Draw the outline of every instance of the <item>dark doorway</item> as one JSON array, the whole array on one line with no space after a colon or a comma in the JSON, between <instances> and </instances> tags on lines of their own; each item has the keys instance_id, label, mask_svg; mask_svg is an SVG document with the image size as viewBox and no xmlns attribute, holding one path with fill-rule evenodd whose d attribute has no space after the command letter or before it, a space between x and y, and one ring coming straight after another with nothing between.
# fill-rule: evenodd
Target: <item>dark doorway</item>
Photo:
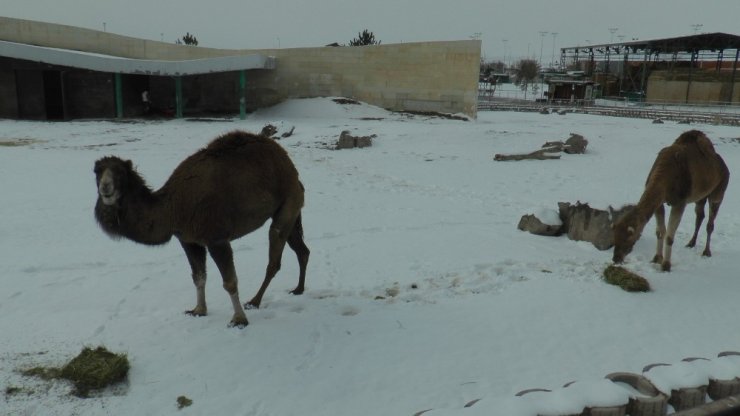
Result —
<instances>
[{"instance_id":1,"label":"dark doorway","mask_svg":"<svg viewBox=\"0 0 740 416\"><path fill-rule=\"evenodd\" d=\"M64 102L62 76L60 71L50 71L48 70L43 72L44 92L46 112L47 119L52 120L59 120L65 118L64 109Z\"/></svg>"},{"instance_id":2,"label":"dark doorway","mask_svg":"<svg viewBox=\"0 0 740 416\"><path fill-rule=\"evenodd\" d=\"M149 76L143 75L123 75L122 79L123 87L123 108L125 117L137 117L150 115L155 113L154 110L155 103L153 99L149 84ZM146 90L147 102L144 101L144 93Z\"/></svg>"},{"instance_id":3,"label":"dark doorway","mask_svg":"<svg viewBox=\"0 0 740 416\"><path fill-rule=\"evenodd\" d=\"M46 119L46 115L44 95L42 86L43 82L43 75L42 71L34 70L15 70L17 93L19 118L23 119L42 120Z\"/></svg>"}]
</instances>

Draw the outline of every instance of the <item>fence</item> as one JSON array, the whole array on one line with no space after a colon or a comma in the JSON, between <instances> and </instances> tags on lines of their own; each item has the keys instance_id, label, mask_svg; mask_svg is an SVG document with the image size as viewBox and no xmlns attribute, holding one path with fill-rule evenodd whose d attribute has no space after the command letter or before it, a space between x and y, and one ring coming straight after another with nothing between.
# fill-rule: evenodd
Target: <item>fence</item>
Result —
<instances>
[{"instance_id":1,"label":"fence","mask_svg":"<svg viewBox=\"0 0 740 416\"><path fill-rule=\"evenodd\" d=\"M641 118L657 120L668 120L686 123L699 123L736 126L740 126L740 106L734 105L694 105L644 102L638 103L629 103L621 101L602 100L590 101L579 100L568 102L539 101L516 99L504 99L484 95L479 97L478 110L498 111L553 112L565 113L570 112L577 113L619 117Z\"/></svg>"}]
</instances>

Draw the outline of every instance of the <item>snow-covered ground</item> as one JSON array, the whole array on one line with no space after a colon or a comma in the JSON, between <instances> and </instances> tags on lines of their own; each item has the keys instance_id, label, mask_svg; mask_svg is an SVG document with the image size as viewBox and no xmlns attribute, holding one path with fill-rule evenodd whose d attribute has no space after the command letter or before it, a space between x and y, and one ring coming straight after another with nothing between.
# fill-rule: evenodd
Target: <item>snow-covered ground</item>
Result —
<instances>
[{"instance_id":1,"label":"snow-covered ground","mask_svg":"<svg viewBox=\"0 0 740 416\"><path fill-rule=\"evenodd\" d=\"M711 258L701 258L704 232L696 249L683 248L692 231L693 209L688 209L678 232L672 273L662 273L650 262L655 244L652 220L625 266L649 279L653 292L632 294L603 283L600 275L612 256L588 243L530 235L515 228L521 215L557 209L557 202L587 202L599 208L637 201L655 154L689 127L704 130L733 171L740 163L740 128L709 125L652 124L650 120L528 113L484 112L471 122L395 114L365 105L339 105L328 99L295 100L251 115L245 121L45 122L0 121L0 299L0 414L37 415L410 415L431 408L427 415L525 415L614 401L625 396L602 377L614 371L640 372L647 363L672 363L678 371L661 373L660 385L673 387L717 374L740 376L740 362L732 358L716 359L718 352L740 349L740 273L740 180L733 176L716 223ZM286 248L282 269L267 292L261 309L246 311L251 323L246 329L227 328L232 309L214 264L209 260L208 317L194 318L182 313L195 305L195 293L185 255L177 242L155 248L108 239L92 218L96 192L92 170L95 159L110 153L133 160L153 188L160 187L178 162L218 135L234 129L260 130L268 122L285 131L295 126L295 135L280 141L296 164L307 190L303 224L311 256L304 296L289 295L299 274L294 254ZM69 386L22 377L16 370L39 365L59 366L90 345L127 353L132 365L128 385L86 400L68 396ZM261 282L267 260L267 231L265 227L233 243L242 299L249 299ZM589 140L588 153L550 161L493 162L493 154L531 152L547 141L564 139L577 132ZM371 148L336 151L329 149L344 129L356 135L377 135ZM711 366L681 364L688 356L712 358ZM516 398L514 393L531 387L555 390ZM176 397L190 397L193 405L178 411ZM462 405L482 398L467 410ZM578 380L566 390L562 384Z\"/></svg>"}]
</instances>

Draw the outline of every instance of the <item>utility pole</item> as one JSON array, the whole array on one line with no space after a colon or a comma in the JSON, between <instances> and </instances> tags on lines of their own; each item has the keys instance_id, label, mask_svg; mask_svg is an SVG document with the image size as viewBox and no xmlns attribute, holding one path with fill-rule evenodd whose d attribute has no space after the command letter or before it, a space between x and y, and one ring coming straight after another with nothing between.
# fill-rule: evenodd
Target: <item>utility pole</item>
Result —
<instances>
[{"instance_id":1,"label":"utility pole","mask_svg":"<svg viewBox=\"0 0 740 416\"><path fill-rule=\"evenodd\" d=\"M541 37L541 48L540 53L539 62L540 68L542 65L542 58L543 46L544 36L548 34L548 32L544 31L540 31L539 33Z\"/></svg>"},{"instance_id":2,"label":"utility pole","mask_svg":"<svg viewBox=\"0 0 740 416\"><path fill-rule=\"evenodd\" d=\"M618 30L618 28L612 27L613 28L608 28L608 29L611 34L610 43L613 43L613 39L614 35Z\"/></svg>"},{"instance_id":3,"label":"utility pole","mask_svg":"<svg viewBox=\"0 0 740 416\"><path fill-rule=\"evenodd\" d=\"M551 32L552 38L553 38L552 55L552 67L555 67L555 42L556 36L559 34L556 32Z\"/></svg>"},{"instance_id":4,"label":"utility pole","mask_svg":"<svg viewBox=\"0 0 740 416\"><path fill-rule=\"evenodd\" d=\"M502 41L504 45L504 55L503 60L505 68L508 69L507 59L508 43L508 39L502 39Z\"/></svg>"}]
</instances>

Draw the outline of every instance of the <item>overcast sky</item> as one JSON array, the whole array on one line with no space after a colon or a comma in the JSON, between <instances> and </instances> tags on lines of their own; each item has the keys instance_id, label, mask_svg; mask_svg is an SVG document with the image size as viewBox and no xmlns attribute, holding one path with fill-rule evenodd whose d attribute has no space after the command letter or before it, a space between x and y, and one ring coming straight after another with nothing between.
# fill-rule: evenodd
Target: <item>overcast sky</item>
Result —
<instances>
[{"instance_id":1,"label":"overcast sky","mask_svg":"<svg viewBox=\"0 0 740 416\"><path fill-rule=\"evenodd\" d=\"M384 43L467 39L478 36L483 42L482 52L486 60L516 60L526 56L541 58L546 66L562 47L677 36L703 32L721 32L740 34L740 0L443 0L127 0L115 1L93 0L0 0L0 14L4 16L72 25L129 36L173 42L187 32L195 35L203 47L252 49L321 46L335 42L346 44L363 29L370 30Z\"/></svg>"}]
</instances>

